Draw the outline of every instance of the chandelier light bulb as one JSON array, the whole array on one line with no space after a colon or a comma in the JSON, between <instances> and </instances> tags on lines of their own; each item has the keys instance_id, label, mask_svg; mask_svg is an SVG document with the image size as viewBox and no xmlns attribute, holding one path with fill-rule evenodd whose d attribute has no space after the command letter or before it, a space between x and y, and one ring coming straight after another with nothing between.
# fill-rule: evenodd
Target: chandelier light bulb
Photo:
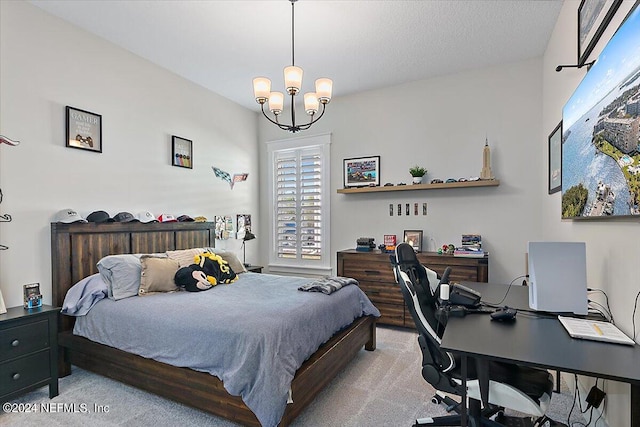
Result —
<instances>
[{"instance_id":1,"label":"chandelier light bulb","mask_svg":"<svg viewBox=\"0 0 640 427\"><path fill-rule=\"evenodd\" d=\"M291 95L296 95L299 91L302 85L303 70L299 67L295 66L288 66L284 68L284 75L285 85L287 92Z\"/></svg>"},{"instance_id":2,"label":"chandelier light bulb","mask_svg":"<svg viewBox=\"0 0 640 427\"><path fill-rule=\"evenodd\" d=\"M271 82L269 78L263 77L258 77L253 79L254 94L256 101L260 104L262 104L268 100L271 90Z\"/></svg>"},{"instance_id":3,"label":"chandelier light bulb","mask_svg":"<svg viewBox=\"0 0 640 427\"><path fill-rule=\"evenodd\" d=\"M308 115L314 115L318 110L319 106L319 102L315 92L310 92L304 94L304 104L305 110Z\"/></svg>"},{"instance_id":4,"label":"chandelier light bulb","mask_svg":"<svg viewBox=\"0 0 640 427\"><path fill-rule=\"evenodd\" d=\"M332 87L333 83L331 79L327 78L320 78L315 81L316 92L318 99L321 103L326 104L330 102L332 95Z\"/></svg>"},{"instance_id":5,"label":"chandelier light bulb","mask_svg":"<svg viewBox=\"0 0 640 427\"><path fill-rule=\"evenodd\" d=\"M282 112L284 103L284 94L281 92L271 92L269 98L269 109L273 114L278 115Z\"/></svg>"}]
</instances>

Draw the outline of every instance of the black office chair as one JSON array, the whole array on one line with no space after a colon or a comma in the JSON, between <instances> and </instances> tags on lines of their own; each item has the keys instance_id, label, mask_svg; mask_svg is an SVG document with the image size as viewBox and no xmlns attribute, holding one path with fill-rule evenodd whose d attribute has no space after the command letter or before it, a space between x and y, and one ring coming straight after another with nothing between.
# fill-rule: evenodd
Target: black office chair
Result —
<instances>
[{"instance_id":1,"label":"black office chair","mask_svg":"<svg viewBox=\"0 0 640 427\"><path fill-rule=\"evenodd\" d=\"M553 421L545 416L552 392L553 382L551 374L544 370L529 368L511 364L491 361L479 366L472 359L467 368L467 395L470 399L470 410L468 415L472 425L501 426L500 422L508 422L512 425L526 425L541 426L548 421L550 425L564 425ZM446 324L446 319L441 315L447 311L438 306L439 284L437 274L419 263L413 248L404 242L396 247L395 258L391 257L396 280L400 286L406 304L413 318L419 335L418 340L423 357L422 366L422 377L438 391L461 396L463 393L459 358L439 348ZM438 393L434 399L438 401L444 398L449 408L457 412L456 415L442 417L418 419L413 426L455 426L461 423L460 406L455 401ZM517 424L509 417L505 417L503 411L505 407L532 416ZM531 417L538 417L532 425ZM495 421L490 418L496 414ZM486 389L488 382L488 394Z\"/></svg>"}]
</instances>

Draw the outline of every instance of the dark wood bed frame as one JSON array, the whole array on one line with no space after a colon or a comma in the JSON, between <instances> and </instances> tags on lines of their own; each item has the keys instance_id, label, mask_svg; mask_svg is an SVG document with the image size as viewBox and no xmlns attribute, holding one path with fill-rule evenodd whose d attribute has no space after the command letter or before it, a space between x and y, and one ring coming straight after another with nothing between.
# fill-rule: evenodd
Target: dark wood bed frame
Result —
<instances>
[{"instance_id":1,"label":"dark wood bed frame","mask_svg":"<svg viewBox=\"0 0 640 427\"><path fill-rule=\"evenodd\" d=\"M229 395L218 378L207 373L176 367L132 354L73 335L73 318L61 315L59 322L60 375L64 376L71 373L71 364L167 398L248 426L260 426L256 417L238 396ZM215 243L215 224L210 222L192 223L141 223L73 224L51 223L52 264L52 289L53 305L60 307L69 288L82 278L97 272L96 264L99 259L110 254L163 252L167 250L184 249L196 247L213 247ZM317 394L350 362L363 346L368 350L373 351L376 345L375 318L367 316L357 319L347 328L336 334L305 362L297 372L291 385L293 402L289 404L279 425L287 426L309 405Z\"/></svg>"}]
</instances>

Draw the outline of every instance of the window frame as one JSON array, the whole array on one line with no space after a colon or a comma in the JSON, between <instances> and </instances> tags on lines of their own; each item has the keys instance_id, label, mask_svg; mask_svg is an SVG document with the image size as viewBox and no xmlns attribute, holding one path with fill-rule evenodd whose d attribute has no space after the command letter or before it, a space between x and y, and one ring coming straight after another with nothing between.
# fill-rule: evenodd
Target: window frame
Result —
<instances>
[{"instance_id":1,"label":"window frame","mask_svg":"<svg viewBox=\"0 0 640 427\"><path fill-rule=\"evenodd\" d=\"M298 137L282 140L267 141L269 204L269 225L270 229L269 238L269 268L271 272L279 272L302 273L306 271L314 271L318 273L327 273L331 271L330 226L330 156L331 133L310 136ZM277 193L276 160L279 154L286 152L299 152L303 150L317 148L321 156L321 214L322 218L321 237L321 260L307 260L299 258L289 259L278 257L277 248L278 243L277 236Z\"/></svg>"}]
</instances>

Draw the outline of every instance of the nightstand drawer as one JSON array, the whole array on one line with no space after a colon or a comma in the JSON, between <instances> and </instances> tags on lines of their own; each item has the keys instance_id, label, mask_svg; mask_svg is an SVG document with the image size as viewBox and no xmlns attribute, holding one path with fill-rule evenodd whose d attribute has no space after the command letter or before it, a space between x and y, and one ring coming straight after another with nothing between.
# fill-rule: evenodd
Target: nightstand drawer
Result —
<instances>
[{"instance_id":1,"label":"nightstand drawer","mask_svg":"<svg viewBox=\"0 0 640 427\"><path fill-rule=\"evenodd\" d=\"M19 326L4 329L0 330L0 362L49 347L49 327L48 320L40 320L35 322L24 323Z\"/></svg>"},{"instance_id":2,"label":"nightstand drawer","mask_svg":"<svg viewBox=\"0 0 640 427\"><path fill-rule=\"evenodd\" d=\"M0 395L4 395L21 389L42 381L49 379L51 374L50 363L50 354L49 350L44 350L35 354L11 361L0 364Z\"/></svg>"}]
</instances>

